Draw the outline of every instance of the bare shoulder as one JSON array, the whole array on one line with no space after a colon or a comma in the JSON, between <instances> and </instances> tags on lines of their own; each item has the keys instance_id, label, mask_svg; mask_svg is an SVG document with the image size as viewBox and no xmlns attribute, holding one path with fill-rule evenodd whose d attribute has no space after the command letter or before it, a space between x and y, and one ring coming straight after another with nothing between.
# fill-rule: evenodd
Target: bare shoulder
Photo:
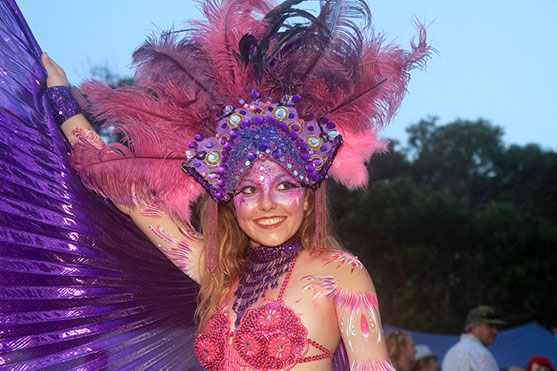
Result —
<instances>
[{"instance_id":1,"label":"bare shoulder","mask_svg":"<svg viewBox=\"0 0 557 371\"><path fill-rule=\"evenodd\" d=\"M393 370L383 341L377 296L371 279L366 269L357 257L345 251L329 250L314 258L312 265L313 273L304 277L305 284L304 289L312 292L314 298L324 298L332 300L336 315L337 325L345 345L352 369L378 369Z\"/></svg>"},{"instance_id":2,"label":"bare shoulder","mask_svg":"<svg viewBox=\"0 0 557 371\"><path fill-rule=\"evenodd\" d=\"M375 289L371 279L366 269L357 257L345 251L333 250L326 250L317 257L311 256L304 258L304 275L300 277L303 283L303 288L313 293L313 299L325 298L332 299L338 309L351 305L355 299L369 310L373 309L378 313L378 307Z\"/></svg>"},{"instance_id":3,"label":"bare shoulder","mask_svg":"<svg viewBox=\"0 0 557 371\"><path fill-rule=\"evenodd\" d=\"M367 270L358 257L346 251L336 250L326 250L318 256L312 258L312 271L316 275L329 277L346 288L362 290L368 290L373 288L372 282Z\"/></svg>"}]
</instances>

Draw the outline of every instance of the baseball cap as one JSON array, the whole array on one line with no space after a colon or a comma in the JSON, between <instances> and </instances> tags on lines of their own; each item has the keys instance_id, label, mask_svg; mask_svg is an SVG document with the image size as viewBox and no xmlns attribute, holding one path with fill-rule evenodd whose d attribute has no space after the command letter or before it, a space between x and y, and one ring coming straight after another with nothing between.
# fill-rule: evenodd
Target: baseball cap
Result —
<instances>
[{"instance_id":1,"label":"baseball cap","mask_svg":"<svg viewBox=\"0 0 557 371\"><path fill-rule=\"evenodd\" d=\"M483 323L505 325L506 323L501 320L499 314L495 310L495 309L489 306L485 306L481 305L472 309L468 314L466 320L466 327L472 323Z\"/></svg>"},{"instance_id":2,"label":"baseball cap","mask_svg":"<svg viewBox=\"0 0 557 371\"><path fill-rule=\"evenodd\" d=\"M432 353L431 349L426 345L425 344L415 345L416 350L415 359L415 361L417 361L431 357L433 357L438 360L438 357Z\"/></svg>"}]
</instances>

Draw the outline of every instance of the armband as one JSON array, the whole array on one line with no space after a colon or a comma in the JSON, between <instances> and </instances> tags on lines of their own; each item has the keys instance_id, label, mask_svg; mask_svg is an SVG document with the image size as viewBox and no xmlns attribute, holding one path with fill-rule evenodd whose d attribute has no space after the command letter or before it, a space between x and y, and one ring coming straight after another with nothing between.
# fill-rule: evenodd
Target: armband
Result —
<instances>
[{"instance_id":1,"label":"armband","mask_svg":"<svg viewBox=\"0 0 557 371\"><path fill-rule=\"evenodd\" d=\"M53 118L58 128L68 119L82 112L81 108L74 96L73 96L70 88L66 86L55 86L46 89L46 96L50 106Z\"/></svg>"}]
</instances>

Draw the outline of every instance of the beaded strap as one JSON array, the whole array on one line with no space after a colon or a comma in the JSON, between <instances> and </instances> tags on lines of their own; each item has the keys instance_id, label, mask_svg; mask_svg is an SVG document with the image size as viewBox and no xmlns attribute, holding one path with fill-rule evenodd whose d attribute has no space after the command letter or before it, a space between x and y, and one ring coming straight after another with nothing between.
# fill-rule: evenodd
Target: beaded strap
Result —
<instances>
[{"instance_id":1,"label":"beaded strap","mask_svg":"<svg viewBox=\"0 0 557 371\"><path fill-rule=\"evenodd\" d=\"M282 301L283 296L287 285L289 281L296 262L298 256L297 256L291 261L289 269L286 275L282 285L280 289L279 294L277 300Z\"/></svg>"},{"instance_id":2,"label":"beaded strap","mask_svg":"<svg viewBox=\"0 0 557 371\"><path fill-rule=\"evenodd\" d=\"M325 359L332 358L332 354L328 349L314 341L308 338L308 343L312 345L323 353L316 355L304 357L297 360L297 363L305 363ZM290 266L283 283L279 292L278 299L281 302L286 288L290 279L295 265L297 260L296 256L290 264Z\"/></svg>"},{"instance_id":3,"label":"beaded strap","mask_svg":"<svg viewBox=\"0 0 557 371\"><path fill-rule=\"evenodd\" d=\"M66 120L82 112L81 108L75 98L72 94L71 89L67 86L55 86L47 89L46 94L47 99L51 108L52 117L59 128Z\"/></svg>"},{"instance_id":4,"label":"beaded strap","mask_svg":"<svg viewBox=\"0 0 557 371\"><path fill-rule=\"evenodd\" d=\"M324 359L331 358L333 357L330 351L323 346L314 341L308 338L308 342L316 348L322 351L322 353L317 355L309 356L298 359L297 363L305 363Z\"/></svg>"}]
</instances>

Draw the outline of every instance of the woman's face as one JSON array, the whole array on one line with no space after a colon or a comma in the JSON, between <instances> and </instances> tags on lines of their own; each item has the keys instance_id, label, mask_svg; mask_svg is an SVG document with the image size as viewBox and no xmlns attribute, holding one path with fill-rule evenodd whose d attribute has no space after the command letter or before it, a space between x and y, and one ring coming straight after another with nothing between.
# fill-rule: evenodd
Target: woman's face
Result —
<instances>
[{"instance_id":1,"label":"woman's face","mask_svg":"<svg viewBox=\"0 0 557 371\"><path fill-rule=\"evenodd\" d=\"M233 200L236 213L236 217L240 227L250 239L250 246L255 247L261 245L272 247L280 245L292 237L301 226L305 211L308 207L307 201L304 200L304 189L292 176L279 165L271 161L257 161L244 177L239 185L238 191Z\"/></svg>"},{"instance_id":2,"label":"woman's face","mask_svg":"<svg viewBox=\"0 0 557 371\"><path fill-rule=\"evenodd\" d=\"M401 346L400 358L403 360L410 362L414 362L415 358L416 349L414 345L413 339L409 336L405 336L405 341Z\"/></svg>"}]
</instances>

